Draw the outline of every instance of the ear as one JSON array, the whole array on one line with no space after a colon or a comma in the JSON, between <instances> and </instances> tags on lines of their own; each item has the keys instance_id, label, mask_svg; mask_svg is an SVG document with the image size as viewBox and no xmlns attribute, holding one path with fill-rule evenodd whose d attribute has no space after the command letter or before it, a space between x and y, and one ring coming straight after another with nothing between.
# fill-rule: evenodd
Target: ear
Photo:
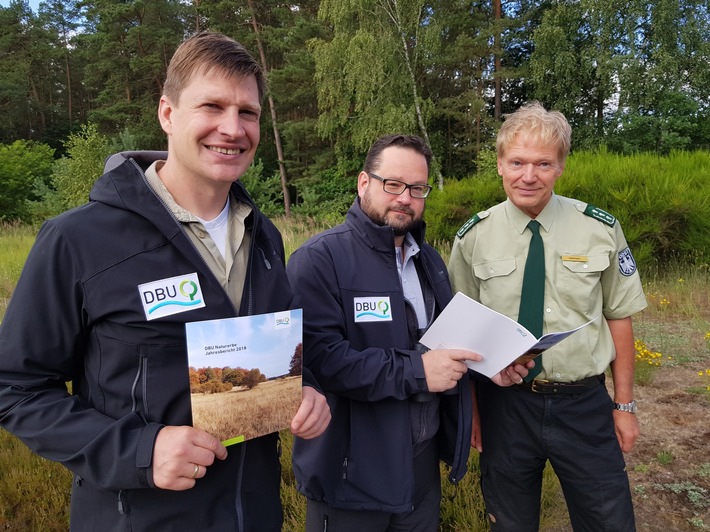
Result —
<instances>
[{"instance_id":1,"label":"ear","mask_svg":"<svg viewBox=\"0 0 710 532\"><path fill-rule=\"evenodd\" d=\"M502 172L502 168L503 164L501 159L499 156L497 159L497 169L498 175L502 177L503 173Z\"/></svg>"},{"instance_id":2,"label":"ear","mask_svg":"<svg viewBox=\"0 0 710 532\"><path fill-rule=\"evenodd\" d=\"M160 99L158 110L158 118L162 128L165 133L170 136L172 132L172 111L174 107L168 98L164 94Z\"/></svg>"},{"instance_id":3,"label":"ear","mask_svg":"<svg viewBox=\"0 0 710 532\"><path fill-rule=\"evenodd\" d=\"M363 171L361 171L358 176L358 196L362 197L362 196L370 181L370 179L367 173Z\"/></svg>"}]
</instances>

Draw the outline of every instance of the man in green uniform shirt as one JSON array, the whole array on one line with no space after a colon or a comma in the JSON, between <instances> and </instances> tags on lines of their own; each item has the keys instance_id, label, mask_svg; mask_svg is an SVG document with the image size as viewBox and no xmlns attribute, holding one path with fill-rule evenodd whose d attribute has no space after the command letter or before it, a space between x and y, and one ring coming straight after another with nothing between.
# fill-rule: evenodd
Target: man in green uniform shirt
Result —
<instances>
[{"instance_id":1,"label":"man in green uniform shirt","mask_svg":"<svg viewBox=\"0 0 710 532\"><path fill-rule=\"evenodd\" d=\"M594 321L540 356L526 381L507 389L478 382L476 395L480 414L480 432L476 431L471 443L481 451L482 487L492 530L520 532L538 530L542 473L548 458L560 480L574 530L635 530L633 508L622 452L631 450L640 432L632 392L635 356L631 316L647 306L635 263L618 221L610 214L584 202L556 195L552 189L563 172L571 141L571 127L560 112L547 112L539 103L530 103L509 116L502 126L497 139L498 168L508 200L476 215L458 231L448 267L454 291L461 291L485 305L525 324L535 335L573 329L589 321ZM604 385L604 372L610 365L615 398L611 399ZM539 309L525 294L533 283L537 286ZM527 269L539 271L539 283L528 279ZM537 332L526 314L539 321ZM533 266L533 254L540 254L540 264Z\"/></svg>"}]
</instances>

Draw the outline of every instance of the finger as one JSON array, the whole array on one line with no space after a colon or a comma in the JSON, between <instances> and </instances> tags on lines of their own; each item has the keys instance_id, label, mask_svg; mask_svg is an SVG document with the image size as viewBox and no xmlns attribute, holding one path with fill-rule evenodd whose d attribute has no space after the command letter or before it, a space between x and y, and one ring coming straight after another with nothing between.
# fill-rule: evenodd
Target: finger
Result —
<instances>
[{"instance_id":1,"label":"finger","mask_svg":"<svg viewBox=\"0 0 710 532\"><path fill-rule=\"evenodd\" d=\"M457 349L453 349L448 352L449 357L454 360L460 360L479 361L483 360L482 355L471 351Z\"/></svg>"},{"instance_id":2,"label":"finger","mask_svg":"<svg viewBox=\"0 0 710 532\"><path fill-rule=\"evenodd\" d=\"M215 457L221 460L225 459L227 455L227 449L219 440L210 434L199 429L194 429L195 431L193 435L192 442L196 449L197 455L193 461L196 463L203 465L212 465L214 457ZM202 450L208 451L210 455L206 455Z\"/></svg>"}]
</instances>

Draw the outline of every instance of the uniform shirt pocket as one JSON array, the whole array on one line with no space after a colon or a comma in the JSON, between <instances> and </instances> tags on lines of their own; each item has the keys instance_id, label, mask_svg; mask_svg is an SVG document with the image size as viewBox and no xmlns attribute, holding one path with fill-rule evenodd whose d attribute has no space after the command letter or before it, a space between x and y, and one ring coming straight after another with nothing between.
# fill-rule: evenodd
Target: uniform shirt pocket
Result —
<instances>
[{"instance_id":1,"label":"uniform shirt pocket","mask_svg":"<svg viewBox=\"0 0 710 532\"><path fill-rule=\"evenodd\" d=\"M601 285L601 275L610 265L609 254L596 254L592 255L562 255L562 279L560 295L566 306L581 311L588 316L598 312L597 307L602 298ZM564 258L568 256L576 258L572 260Z\"/></svg>"},{"instance_id":2,"label":"uniform shirt pocket","mask_svg":"<svg viewBox=\"0 0 710 532\"><path fill-rule=\"evenodd\" d=\"M516 262L514 258L508 259L499 259L476 264L473 267L475 276L483 282L496 277L509 276L516 268Z\"/></svg>"}]
</instances>

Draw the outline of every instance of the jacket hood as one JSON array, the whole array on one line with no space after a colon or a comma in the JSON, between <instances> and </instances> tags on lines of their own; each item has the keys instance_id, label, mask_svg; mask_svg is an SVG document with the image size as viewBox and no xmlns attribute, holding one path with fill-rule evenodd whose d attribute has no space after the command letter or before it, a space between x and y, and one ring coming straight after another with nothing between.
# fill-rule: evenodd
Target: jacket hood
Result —
<instances>
[{"instance_id":1,"label":"jacket hood","mask_svg":"<svg viewBox=\"0 0 710 532\"><path fill-rule=\"evenodd\" d=\"M174 233L178 228L174 220L156 193L150 193L151 189L145 177L145 172L155 161L168 159L168 151L126 151L111 155L105 160L104 173L96 182L89 196L90 201L96 201L113 207L138 213L149 219L166 234ZM248 204L254 209L255 205L242 184L237 180L231 187L231 192L238 200Z\"/></svg>"}]
</instances>

